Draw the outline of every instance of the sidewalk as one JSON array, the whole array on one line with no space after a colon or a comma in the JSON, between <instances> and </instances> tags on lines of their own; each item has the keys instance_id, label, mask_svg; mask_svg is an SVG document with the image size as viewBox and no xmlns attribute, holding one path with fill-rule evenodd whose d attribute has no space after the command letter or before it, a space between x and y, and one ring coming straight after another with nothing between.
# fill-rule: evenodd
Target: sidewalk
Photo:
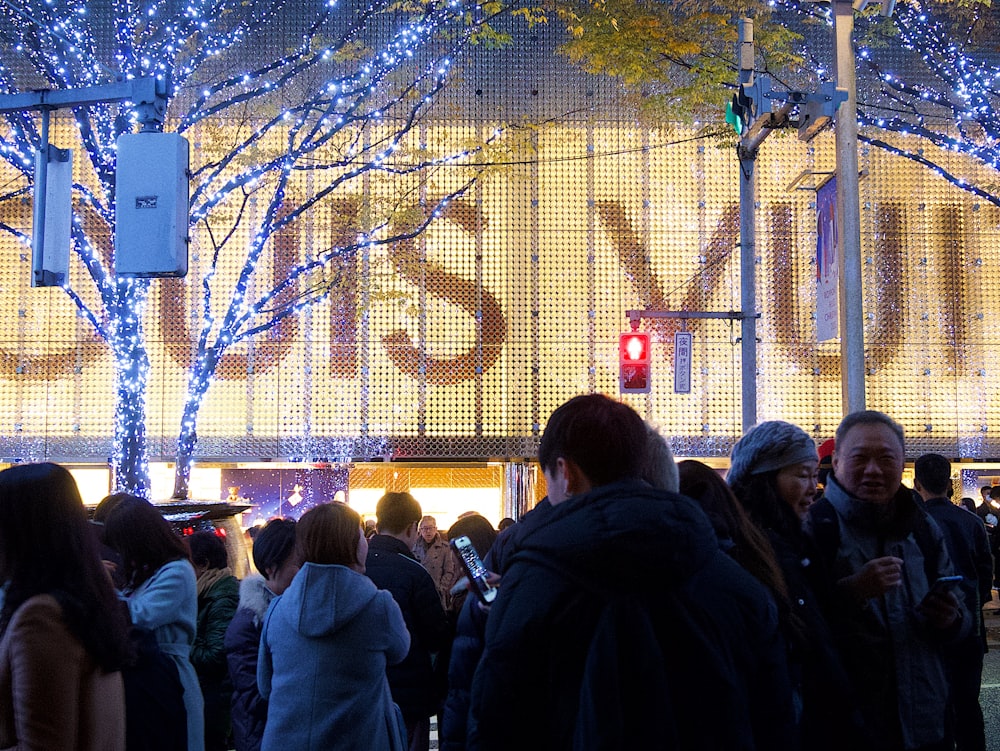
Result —
<instances>
[{"instance_id":1,"label":"sidewalk","mask_svg":"<svg viewBox=\"0 0 1000 751\"><path fill-rule=\"evenodd\" d=\"M992 601L984 604L983 611L987 634L987 640L988 644L991 649L1000 648L1000 593L994 588Z\"/></svg>"}]
</instances>

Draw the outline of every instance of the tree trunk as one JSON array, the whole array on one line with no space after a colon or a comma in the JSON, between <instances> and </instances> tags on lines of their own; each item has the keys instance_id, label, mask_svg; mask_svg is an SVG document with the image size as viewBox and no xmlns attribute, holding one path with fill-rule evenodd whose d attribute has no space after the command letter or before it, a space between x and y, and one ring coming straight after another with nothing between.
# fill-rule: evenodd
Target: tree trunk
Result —
<instances>
[{"instance_id":1,"label":"tree trunk","mask_svg":"<svg viewBox=\"0 0 1000 751\"><path fill-rule=\"evenodd\" d=\"M202 400L208 390L218 362L219 353L212 347L197 361L192 370L177 444L173 498L184 499L188 498L191 471L193 466L193 454L197 444L197 419Z\"/></svg>"},{"instance_id":2,"label":"tree trunk","mask_svg":"<svg viewBox=\"0 0 1000 751\"><path fill-rule=\"evenodd\" d=\"M129 493L146 499L150 494L150 483L146 429L146 405L149 364L141 318L149 284L134 282L122 282L119 299L120 310L112 316L111 345L115 358L115 377L116 399L112 458L113 491Z\"/></svg>"}]
</instances>

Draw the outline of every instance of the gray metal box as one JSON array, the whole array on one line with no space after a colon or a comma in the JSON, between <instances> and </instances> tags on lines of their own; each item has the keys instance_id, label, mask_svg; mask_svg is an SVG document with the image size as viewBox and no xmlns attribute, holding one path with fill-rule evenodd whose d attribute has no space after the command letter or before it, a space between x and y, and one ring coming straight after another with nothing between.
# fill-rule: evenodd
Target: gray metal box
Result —
<instances>
[{"instance_id":1,"label":"gray metal box","mask_svg":"<svg viewBox=\"0 0 1000 751\"><path fill-rule=\"evenodd\" d=\"M145 277L180 277L186 275L188 267L189 174L189 146L186 139L175 133L138 133L121 135L117 141L115 252L115 271L120 276Z\"/></svg>"}]
</instances>

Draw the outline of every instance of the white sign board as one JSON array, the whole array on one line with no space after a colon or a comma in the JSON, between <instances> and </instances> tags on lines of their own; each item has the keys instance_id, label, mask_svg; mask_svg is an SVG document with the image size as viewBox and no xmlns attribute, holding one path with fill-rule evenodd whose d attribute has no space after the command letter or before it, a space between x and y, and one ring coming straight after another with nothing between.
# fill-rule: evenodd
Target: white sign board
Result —
<instances>
[{"instance_id":1,"label":"white sign board","mask_svg":"<svg viewBox=\"0 0 1000 751\"><path fill-rule=\"evenodd\" d=\"M692 333L684 331L679 331L674 333L674 392L686 394L691 392L692 337Z\"/></svg>"}]
</instances>

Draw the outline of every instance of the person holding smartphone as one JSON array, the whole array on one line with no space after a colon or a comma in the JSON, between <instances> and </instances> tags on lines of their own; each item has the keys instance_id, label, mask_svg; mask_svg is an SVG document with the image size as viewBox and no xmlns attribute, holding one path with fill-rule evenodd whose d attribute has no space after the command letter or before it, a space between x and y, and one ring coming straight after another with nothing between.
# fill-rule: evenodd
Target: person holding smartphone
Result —
<instances>
[{"instance_id":1,"label":"person holding smartphone","mask_svg":"<svg viewBox=\"0 0 1000 751\"><path fill-rule=\"evenodd\" d=\"M956 574L941 529L916 503L912 491L901 483L906 455L904 428L883 412L865 410L847 414L836 430L832 473L823 498L810 506L805 527L830 596L823 606L860 704L870 747L877 749L947 748L946 717L948 686L944 662L946 644L961 637L970 624L957 594L931 588L937 578Z\"/></svg>"},{"instance_id":2,"label":"person holding smartphone","mask_svg":"<svg viewBox=\"0 0 1000 751\"><path fill-rule=\"evenodd\" d=\"M914 465L914 490L926 511L940 525L956 570L956 576L938 578L932 588L962 592L969 617L974 626L966 636L950 647L945 657L950 687L948 709L957 749L961 751L986 751L985 722L979 699L982 679L984 653L986 649L986 633L981 606L992 598L993 560L985 527L981 519L951 502L952 485L950 460L940 454L930 453L919 456Z\"/></svg>"}]
</instances>

